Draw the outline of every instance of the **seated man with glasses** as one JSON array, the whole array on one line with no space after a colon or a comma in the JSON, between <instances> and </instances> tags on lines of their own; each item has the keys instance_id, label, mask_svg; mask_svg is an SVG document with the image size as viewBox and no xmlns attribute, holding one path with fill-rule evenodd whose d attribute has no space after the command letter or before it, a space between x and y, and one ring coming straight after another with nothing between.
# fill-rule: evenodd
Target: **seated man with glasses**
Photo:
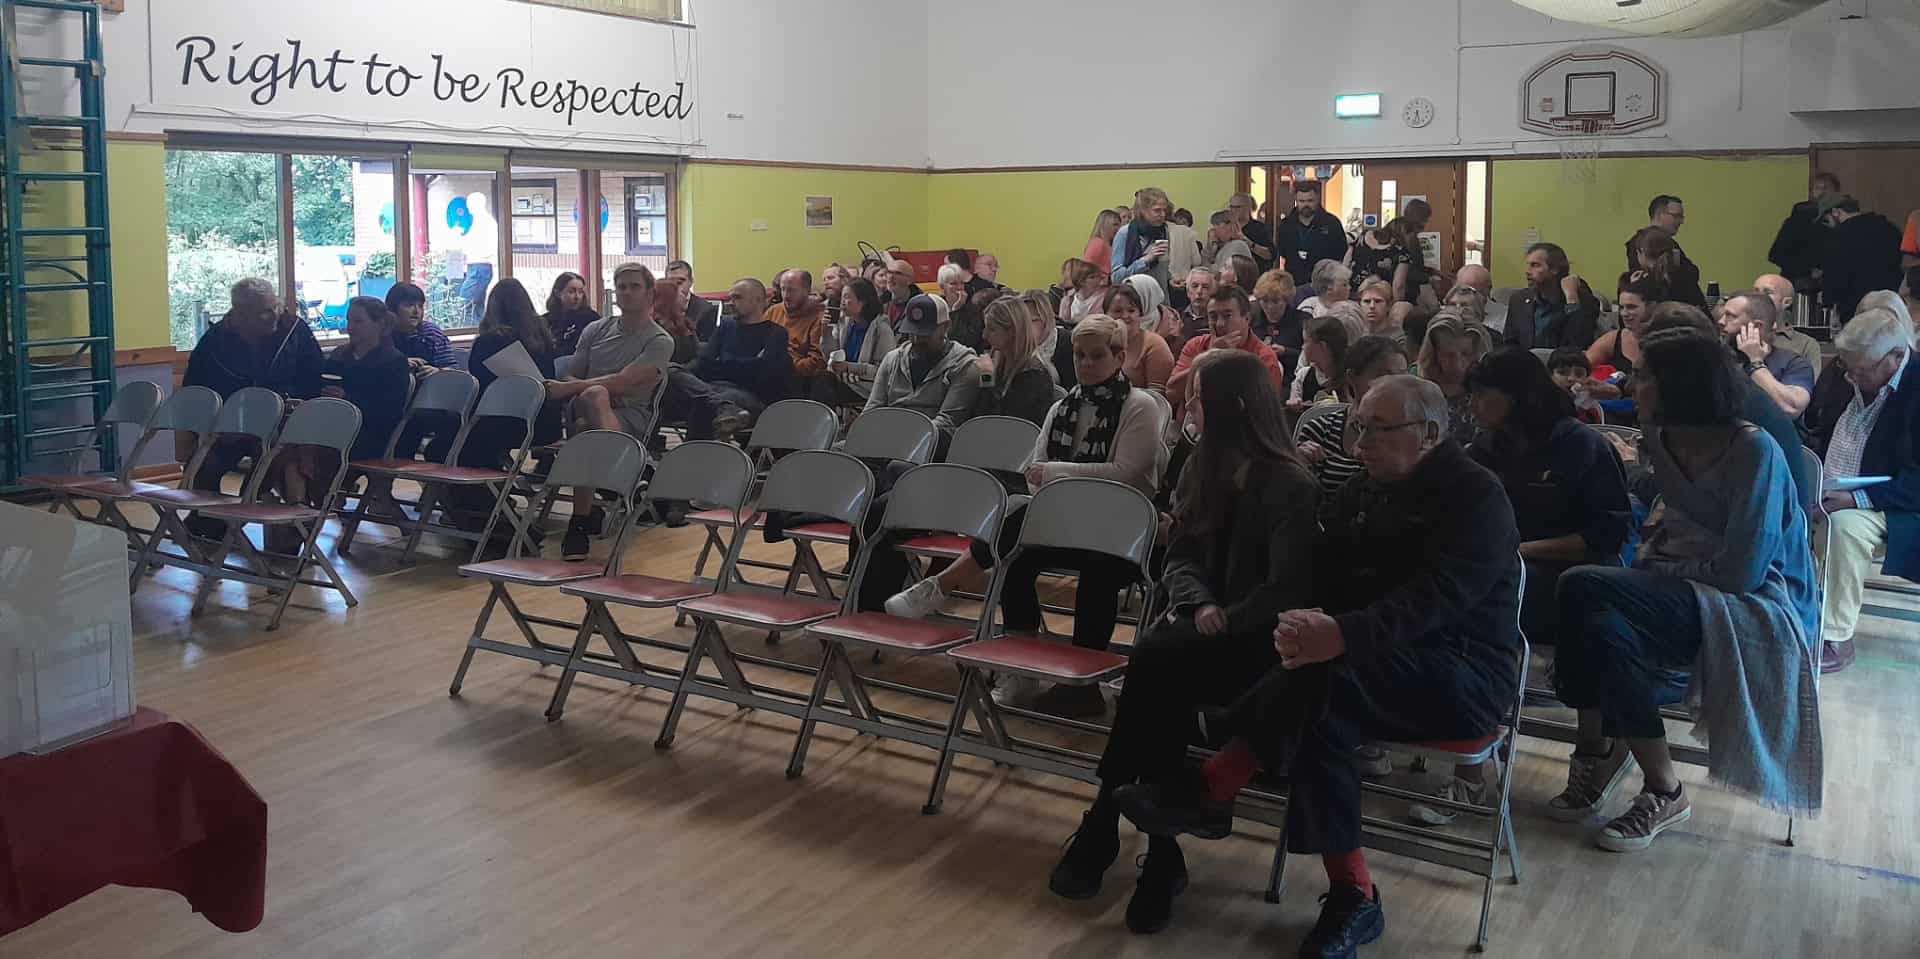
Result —
<instances>
[{"instance_id":1,"label":"seated man with glasses","mask_svg":"<svg viewBox=\"0 0 1920 959\"><path fill-rule=\"evenodd\" d=\"M1499 481L1448 438L1448 405L1438 386L1410 375L1383 377L1358 404L1353 420L1356 451L1366 470L1324 502L1320 563L1343 574L1325 578L1321 608L1282 611L1273 634L1278 663L1209 729L1229 741L1198 773L1182 781L1120 787L1114 797L1122 813L1145 833L1221 838L1231 833L1235 795L1263 768L1286 774L1291 785L1287 837L1289 851L1321 855L1331 885L1320 918L1299 953L1304 956L1348 956L1384 932L1384 916L1360 849L1361 791L1354 750L1364 742L1472 739L1497 730L1517 695L1519 537L1511 507Z\"/></svg>"}]
</instances>

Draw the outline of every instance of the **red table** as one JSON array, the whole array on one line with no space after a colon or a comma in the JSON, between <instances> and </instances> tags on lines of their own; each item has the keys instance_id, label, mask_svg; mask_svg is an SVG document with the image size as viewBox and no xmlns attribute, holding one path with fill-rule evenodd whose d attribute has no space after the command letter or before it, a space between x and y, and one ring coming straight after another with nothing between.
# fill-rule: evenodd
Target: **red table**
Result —
<instances>
[{"instance_id":1,"label":"red table","mask_svg":"<svg viewBox=\"0 0 1920 959\"><path fill-rule=\"evenodd\" d=\"M267 805L232 766L190 727L143 707L121 728L41 757L22 754L0 759L0 936L22 928L108 884L174 890L223 931L244 932L260 924L264 909Z\"/></svg>"}]
</instances>

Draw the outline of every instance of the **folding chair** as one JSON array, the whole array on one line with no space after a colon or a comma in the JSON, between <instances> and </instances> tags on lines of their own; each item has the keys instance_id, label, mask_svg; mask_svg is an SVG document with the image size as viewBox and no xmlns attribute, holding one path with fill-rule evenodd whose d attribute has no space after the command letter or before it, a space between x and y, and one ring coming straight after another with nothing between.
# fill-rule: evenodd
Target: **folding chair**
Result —
<instances>
[{"instance_id":1,"label":"folding chair","mask_svg":"<svg viewBox=\"0 0 1920 959\"><path fill-rule=\"evenodd\" d=\"M849 427L840 450L863 461L923 465L931 459L936 449L939 433L932 420L918 411L895 408L881 408L862 415ZM782 592L792 592L803 574L808 577L818 597L834 599L829 582L834 577L825 571L811 547L816 542L850 547L853 533L845 523L815 522L787 528L784 533L795 545L795 555Z\"/></svg>"},{"instance_id":2,"label":"folding chair","mask_svg":"<svg viewBox=\"0 0 1920 959\"><path fill-rule=\"evenodd\" d=\"M777 402L766 408L759 417L746 443L747 452L754 456L758 468L765 471L778 452L830 449L838 435L839 421L831 407L817 401L793 399ZM715 508L688 514L687 520L703 527L705 538L696 562L694 577L703 579L709 556L717 549L723 557L727 548L718 532L743 522L749 529L761 526L761 516L757 512L748 517L733 516ZM735 565L735 573L743 565L787 573L792 567L756 560L740 559Z\"/></svg>"},{"instance_id":3,"label":"folding chair","mask_svg":"<svg viewBox=\"0 0 1920 959\"><path fill-rule=\"evenodd\" d=\"M857 593L850 589L846 598L838 602L818 597L737 589L735 579L717 579L719 593L678 603L677 610L694 621L696 629L684 666L674 686L674 696L655 747L669 749L688 696L696 694L729 702L745 708L763 708L798 718L806 712L800 703L779 691L755 686L746 680L720 626L726 624L775 633L797 630L851 609ZM868 465L839 451L801 450L782 458L769 471L761 498L762 509L821 515L859 529L874 498L875 482ZM723 681L716 683L698 676L701 661L711 658ZM820 666L823 675L835 665L830 660ZM850 695L852 688L840 677L842 690Z\"/></svg>"},{"instance_id":4,"label":"folding chair","mask_svg":"<svg viewBox=\"0 0 1920 959\"><path fill-rule=\"evenodd\" d=\"M1602 423L1604 424L1589 424L1590 428L1602 434L1618 437L1631 445L1638 443L1642 436L1642 431L1634 427Z\"/></svg>"},{"instance_id":5,"label":"folding chair","mask_svg":"<svg viewBox=\"0 0 1920 959\"><path fill-rule=\"evenodd\" d=\"M713 594L717 586L638 574L613 573L561 585L562 594L583 598L587 608L546 715L550 721L559 720L577 672L581 672L669 691L678 687L676 674L647 666L634 655L632 645L649 645L685 654L685 646L624 633L611 616L610 606L644 609L672 608L685 601ZM667 452L656 466L646 492L646 500L684 501L717 504L743 514L754 476L753 461L735 445L710 441L689 441ZM736 558L745 529L736 524L729 539L728 562ZM587 653L587 645L596 634L607 644L612 656ZM647 503L638 510L644 516Z\"/></svg>"},{"instance_id":6,"label":"folding chair","mask_svg":"<svg viewBox=\"0 0 1920 959\"><path fill-rule=\"evenodd\" d=\"M218 579L232 579L266 587L280 596L266 630L276 631L297 584L333 589L340 593L348 607L357 606L357 599L316 543L336 501L348 468L348 457L363 420L358 408L344 399L320 398L304 402L289 415L272 449L262 456L237 501L210 505L199 510L205 516L227 522L223 540L208 554L203 569L169 560L170 564L196 568L203 578L191 612L200 614ZM262 502L261 493L272 464L296 447L333 451L336 465L316 508L303 503ZM255 549L245 535L245 526L255 524L265 529L290 526L300 534L300 545L292 566L284 576L277 573L262 552ZM250 569L238 569L225 564L228 553L238 551L249 564ZM326 575L326 581L301 578L310 563Z\"/></svg>"},{"instance_id":7,"label":"folding chair","mask_svg":"<svg viewBox=\"0 0 1920 959\"><path fill-rule=\"evenodd\" d=\"M946 621L905 619L882 612L856 612L858 588L877 548L883 548L890 531L931 530L983 541L998 560L996 540L1006 513L1006 493L1001 482L981 469L950 464L930 464L908 471L893 487L879 533L863 543L843 614L808 626L805 632L821 642L825 654L804 712L787 773L790 779L801 775L815 725L821 721L877 736L909 741L938 750L946 748L945 731L936 724L899 714L884 715L874 707L864 682L854 669L848 647L863 647L908 658L939 654L972 641L986 640L991 632L995 602L984 603L976 622L965 626ZM830 677L840 685L845 713L825 709L824 695ZM996 561L988 596L995 597L1006 567Z\"/></svg>"},{"instance_id":8,"label":"folding chair","mask_svg":"<svg viewBox=\"0 0 1920 959\"><path fill-rule=\"evenodd\" d=\"M507 559L465 564L459 570L461 576L486 580L490 587L451 683L448 694L458 696L475 651L485 650L548 665L563 666L569 661L568 648L544 642L532 630L534 624L575 628L581 625L527 616L508 592L508 584L537 588L557 588L568 583L616 575L630 523L622 523L613 537L602 565L522 555L526 527L546 520L561 489L587 488L611 492L630 517L632 501L646 470L647 457L640 440L618 430L591 430L576 435L562 448L530 508L513 518L514 534ZM523 647L484 638L484 633L496 604L504 605L526 643Z\"/></svg>"},{"instance_id":9,"label":"folding chair","mask_svg":"<svg viewBox=\"0 0 1920 959\"><path fill-rule=\"evenodd\" d=\"M430 527L435 533L476 542L470 561L475 563L503 513L508 515L517 537L525 534L525 527L512 516L511 494L529 454L535 423L546 400L544 383L529 376L513 375L498 378L489 386L455 440L447 465L424 464L407 471L405 475L422 486L416 518L402 555L402 562L410 563L422 536ZM523 425L520 440L505 469L457 466L459 456L477 423L490 418L517 420ZM445 512L441 499L453 487L482 487L495 495L486 528L478 534L447 524L431 524L432 513L438 508Z\"/></svg>"},{"instance_id":10,"label":"folding chair","mask_svg":"<svg viewBox=\"0 0 1920 959\"><path fill-rule=\"evenodd\" d=\"M944 462L983 469L996 476L1018 478L1020 487L1024 488L1024 471L1031 462L1040 431L1038 424L1015 417L993 415L971 418L955 431ZM911 538L900 545L900 550L916 560L928 559L952 561L966 554L971 542L963 537L933 533ZM1024 504L1030 497L1024 494L1010 494L1009 510ZM914 570L917 576L923 568L916 563Z\"/></svg>"},{"instance_id":11,"label":"folding chair","mask_svg":"<svg viewBox=\"0 0 1920 959\"><path fill-rule=\"evenodd\" d=\"M86 521L113 525L127 534L132 552L143 550L147 531L138 528L120 512L119 505L134 498L137 493L164 490L166 486L131 481L131 470L151 441L164 431L192 433L195 438L195 455L188 456L192 470L198 467L198 453L208 442L222 402L216 392L196 386L179 388L154 410L138 440L124 458L118 473L110 475L23 476L21 484L51 491L55 498L52 512L64 505L73 515ZM82 516L75 500L89 500L97 505L93 517ZM191 481L191 469L182 474L181 486Z\"/></svg>"},{"instance_id":12,"label":"folding chair","mask_svg":"<svg viewBox=\"0 0 1920 959\"><path fill-rule=\"evenodd\" d=\"M1348 404L1340 403L1322 403L1310 407L1302 412L1294 427L1294 440L1296 444L1303 441L1306 427L1311 423L1343 412L1348 408Z\"/></svg>"},{"instance_id":13,"label":"folding chair","mask_svg":"<svg viewBox=\"0 0 1920 959\"><path fill-rule=\"evenodd\" d=\"M146 540L130 577L130 590L137 590L146 570L161 565L185 565L176 561L205 565L209 556L183 521L181 511L190 513L212 506L239 504L243 499L217 491L191 489L191 483L214 446L220 441L246 441L257 448L242 489L252 487L254 477L260 474L281 423L286 404L279 395L262 387L246 387L233 393L219 405L211 430L201 437L196 451L184 470L180 486L175 489L148 489L135 491L132 498L149 506L156 512L156 525ZM173 540L183 552L178 557L159 550L165 540Z\"/></svg>"},{"instance_id":14,"label":"folding chair","mask_svg":"<svg viewBox=\"0 0 1920 959\"><path fill-rule=\"evenodd\" d=\"M152 432L152 421L162 404L160 389L155 383L136 381L119 387L83 443L66 451L68 472L51 474L31 474L20 477L19 485L53 494L49 512L58 513L64 506L77 520L96 521L78 512L68 496L68 491L102 482L126 483L132 462ZM109 433L123 425L139 427L141 435L134 452L124 457L118 471L83 472L80 466L88 453L98 451Z\"/></svg>"},{"instance_id":15,"label":"folding chair","mask_svg":"<svg viewBox=\"0 0 1920 959\"><path fill-rule=\"evenodd\" d=\"M1016 750L989 691L988 674L1007 673L1064 685L1093 686L1123 673L1127 658L1109 651L1086 649L1059 641L1004 636L961 646L947 653L959 669L961 680L924 813L938 812L955 753L964 753L1011 765L1030 767L1088 782L1096 781L1090 756L1044 746L1040 752ZM1151 501L1131 486L1105 479L1063 478L1040 488L1029 505L1016 549L1002 561L1010 566L1029 548L1057 548L1089 551L1123 560L1137 567L1139 580L1153 593L1149 563L1159 515ZM965 720L969 711L977 717L979 740L966 735ZM1003 578L996 576L987 608L997 608ZM1058 754L1081 759L1080 764L1063 763Z\"/></svg>"},{"instance_id":16,"label":"folding chair","mask_svg":"<svg viewBox=\"0 0 1920 959\"><path fill-rule=\"evenodd\" d=\"M1362 816L1362 842L1366 847L1480 875L1485 879L1481 912L1473 952L1485 952L1493 889L1503 853L1509 862L1511 884L1520 883L1520 870L1509 801L1521 709L1525 694L1530 652L1529 640L1519 628L1517 604L1515 628L1520 637L1514 700L1502 725L1485 735L1470 740L1380 744L1390 751L1424 757L1430 762L1474 766L1496 756L1504 757L1494 807L1443 799L1395 787L1363 781L1362 792L1439 807L1492 820L1487 838L1462 836L1431 827ZM1287 827L1283 819L1265 898L1270 903L1279 903L1286 860ZM1518 596L1524 597L1526 573L1524 563L1520 563Z\"/></svg>"},{"instance_id":17,"label":"folding chair","mask_svg":"<svg viewBox=\"0 0 1920 959\"><path fill-rule=\"evenodd\" d=\"M418 469L440 465L416 458L412 449L404 457L396 456L398 439L423 415L451 415L457 419L456 436L464 431L479 390L478 381L472 374L459 370L440 370L425 378L414 390L405 413L389 440L382 457L353 461L351 469L367 476L368 488L356 498L356 507L351 513L343 511L342 526L335 550L342 556L348 555L359 525L364 522L392 525L410 534L412 524L408 522L403 503L393 495L392 482ZM374 506L385 505L391 516L385 517L371 512ZM453 462L451 450L447 462Z\"/></svg>"}]
</instances>

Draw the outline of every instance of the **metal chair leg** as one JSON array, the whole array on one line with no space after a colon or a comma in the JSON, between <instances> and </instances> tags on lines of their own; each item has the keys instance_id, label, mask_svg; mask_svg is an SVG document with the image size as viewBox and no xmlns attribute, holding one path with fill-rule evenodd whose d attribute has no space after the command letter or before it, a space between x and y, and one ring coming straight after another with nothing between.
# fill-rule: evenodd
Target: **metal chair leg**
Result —
<instances>
[{"instance_id":1,"label":"metal chair leg","mask_svg":"<svg viewBox=\"0 0 1920 959\"><path fill-rule=\"evenodd\" d=\"M694 680L711 631L718 628L711 621L696 620L696 631L688 651L686 662L675 688L666 718L654 744L655 750L665 750L671 748L678 723L688 697L688 684Z\"/></svg>"},{"instance_id":2,"label":"metal chair leg","mask_svg":"<svg viewBox=\"0 0 1920 959\"><path fill-rule=\"evenodd\" d=\"M960 665L961 683L955 697L954 708L948 723L927 802L921 811L926 815L938 814L943 801L944 791L954 758L953 741L962 731L968 704L977 685L978 671L964 664Z\"/></svg>"},{"instance_id":3,"label":"metal chair leg","mask_svg":"<svg viewBox=\"0 0 1920 959\"><path fill-rule=\"evenodd\" d=\"M824 646L824 657L816 676L802 720L786 775L790 780L802 776L806 756L816 722L815 716L820 709L833 671L835 657L842 655L838 643L826 642Z\"/></svg>"}]
</instances>

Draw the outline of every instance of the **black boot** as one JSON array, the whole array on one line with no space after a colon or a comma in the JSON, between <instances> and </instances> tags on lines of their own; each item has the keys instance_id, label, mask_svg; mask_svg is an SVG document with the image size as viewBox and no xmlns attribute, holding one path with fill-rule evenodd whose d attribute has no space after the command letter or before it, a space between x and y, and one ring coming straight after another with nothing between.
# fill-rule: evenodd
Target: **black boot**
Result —
<instances>
[{"instance_id":1,"label":"black boot","mask_svg":"<svg viewBox=\"0 0 1920 959\"><path fill-rule=\"evenodd\" d=\"M1057 895L1070 900L1092 899L1100 890L1104 873L1117 857L1119 849L1117 812L1097 801L1095 807L1084 814L1081 825L1070 838L1065 852L1050 876L1049 888Z\"/></svg>"},{"instance_id":2,"label":"black boot","mask_svg":"<svg viewBox=\"0 0 1920 959\"><path fill-rule=\"evenodd\" d=\"M1165 928L1170 922L1173 899L1187 888L1188 876L1183 854L1172 837L1152 836L1135 889L1126 909L1125 920L1130 931L1142 935L1157 933Z\"/></svg>"},{"instance_id":3,"label":"black boot","mask_svg":"<svg viewBox=\"0 0 1920 959\"><path fill-rule=\"evenodd\" d=\"M1380 903L1377 885L1372 891L1372 898L1368 898L1365 891L1353 886L1336 886L1320 898L1324 904L1318 921L1303 943L1298 954L1301 959L1349 959L1357 954L1358 947L1376 940L1384 933L1384 914Z\"/></svg>"},{"instance_id":4,"label":"black boot","mask_svg":"<svg viewBox=\"0 0 1920 959\"><path fill-rule=\"evenodd\" d=\"M1205 839L1223 839L1232 833L1234 803L1230 800L1223 803L1212 800L1207 791L1205 780L1196 772L1191 771L1174 780L1160 783L1124 785L1115 791L1115 806L1141 831L1153 836L1176 836L1184 833Z\"/></svg>"}]
</instances>

